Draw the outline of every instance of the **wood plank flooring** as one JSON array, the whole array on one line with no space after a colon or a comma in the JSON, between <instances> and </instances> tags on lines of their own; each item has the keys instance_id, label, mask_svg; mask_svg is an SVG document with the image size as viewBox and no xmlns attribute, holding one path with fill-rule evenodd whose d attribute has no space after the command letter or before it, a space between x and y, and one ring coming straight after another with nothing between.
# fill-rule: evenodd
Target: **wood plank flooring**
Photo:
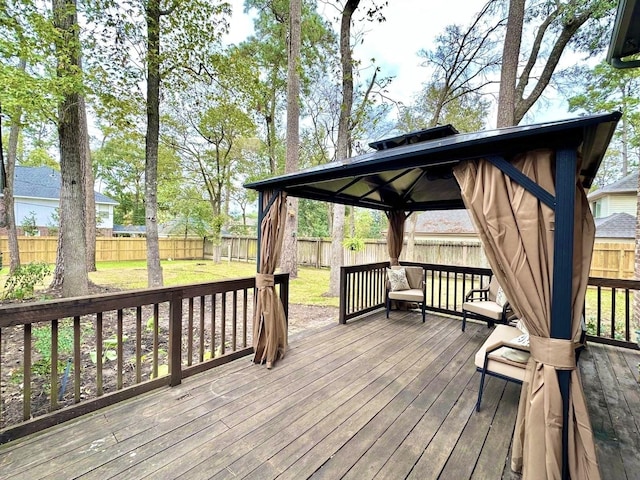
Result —
<instances>
[{"instance_id":1,"label":"wood plank flooring","mask_svg":"<svg viewBox=\"0 0 640 480\"><path fill-rule=\"evenodd\" d=\"M226 479L237 478L261 479L394 479L405 478L482 479L519 478L509 470L509 451L521 387L491 377L486 384L481 413L474 413L479 377L473 365L473 356L490 331L483 325L470 323L463 334L458 320L432 315L424 325L418 312L393 312L389 320L381 313L343 325L331 326L292 341L287 357L269 372L245 358L189 378L178 387L162 389L0 447L0 479L141 478ZM638 478L640 443L640 396L636 377L640 354L594 344L582 355L581 364L601 464L606 461L603 478Z\"/></svg>"}]
</instances>

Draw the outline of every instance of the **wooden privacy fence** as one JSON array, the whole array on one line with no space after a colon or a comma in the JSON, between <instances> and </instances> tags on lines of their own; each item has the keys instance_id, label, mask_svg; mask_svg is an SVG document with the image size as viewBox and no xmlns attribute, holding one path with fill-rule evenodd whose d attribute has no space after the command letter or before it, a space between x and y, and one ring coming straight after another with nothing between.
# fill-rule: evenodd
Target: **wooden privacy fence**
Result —
<instances>
[{"instance_id":1,"label":"wooden privacy fence","mask_svg":"<svg viewBox=\"0 0 640 480\"><path fill-rule=\"evenodd\" d=\"M488 264L479 240L468 239L466 240L417 240L412 258L408 258L406 246L403 250L400 260L422 263L488 268ZM590 275L594 277L626 279L632 279L634 275L634 243L599 243L595 244ZM96 241L96 261L107 261L146 260L146 238L116 238L98 237ZM213 259L213 244L210 240L191 238L160 238L160 259ZM330 239L312 238L299 238L297 243L298 247L298 264L318 268L326 268L330 267L331 243ZM57 244L57 237L19 237L21 261L25 263L36 261L55 263ZM253 237L239 237L225 236L222 240L221 250L222 258L240 261L255 262L257 251L257 239ZM349 266L383 262L388 261L387 243L383 240L366 240L364 250L354 252L344 247L344 265ZM7 239L3 236L0 240L0 252L4 254L4 264L8 266L9 260Z\"/></svg>"},{"instance_id":2,"label":"wooden privacy fence","mask_svg":"<svg viewBox=\"0 0 640 480\"><path fill-rule=\"evenodd\" d=\"M400 257L400 261L434 264L488 268L488 263L479 240L417 240L412 258L408 258L406 244ZM590 275L594 277L625 279L632 279L634 275L634 243L603 243L597 242L594 247L593 257ZM298 264L321 268L330 266L331 244L330 239L310 238L298 238ZM389 261L386 240L366 240L364 250L357 252L344 248L344 266L362 265ZM222 257L232 260L255 262L258 243L256 237L224 237L222 245ZM212 248L205 243L205 252Z\"/></svg>"},{"instance_id":3,"label":"wooden privacy fence","mask_svg":"<svg viewBox=\"0 0 640 480\"><path fill-rule=\"evenodd\" d=\"M96 261L119 261L146 260L146 238L141 238L97 237L96 242ZM39 261L49 263L56 263L57 237L18 237L21 263L27 263ZM159 242L161 259L202 259L204 255L204 240L197 238L160 238ZM4 255L4 263L8 265L9 261L7 238L3 236L0 240L0 250Z\"/></svg>"}]
</instances>

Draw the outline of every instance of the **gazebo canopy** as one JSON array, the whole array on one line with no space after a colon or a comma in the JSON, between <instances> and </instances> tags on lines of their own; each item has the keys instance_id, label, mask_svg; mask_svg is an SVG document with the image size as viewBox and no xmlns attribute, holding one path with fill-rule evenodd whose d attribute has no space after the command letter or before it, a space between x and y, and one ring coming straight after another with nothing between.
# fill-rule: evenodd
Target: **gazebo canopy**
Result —
<instances>
[{"instance_id":1,"label":"gazebo canopy","mask_svg":"<svg viewBox=\"0 0 640 480\"><path fill-rule=\"evenodd\" d=\"M540 148L559 149L563 148L578 149L582 157L581 183L586 188L590 187L621 114L616 112L560 121L460 134L450 125L417 132L370 144L376 151L355 157L244 185L259 191L283 191L292 196L383 210L422 211L440 209L464 209L459 187L452 173L453 166L465 160L498 156L508 159L511 155Z\"/></svg>"},{"instance_id":2,"label":"gazebo canopy","mask_svg":"<svg viewBox=\"0 0 640 480\"><path fill-rule=\"evenodd\" d=\"M286 327L281 314L272 314L273 275L281 248L287 195L388 211L390 225L388 241L391 266L398 263L406 212L438 209L469 208L494 274L530 333L530 358L519 407L512 449L512 470L524 472L524 478L599 478L598 468L588 414L577 371L573 339L579 331L595 229L584 190L591 185L622 113L616 112L555 122L462 134L449 125L371 143L376 152L246 185L259 191L259 273L256 282L266 307L261 310L259 299L253 328L260 333L254 341L257 362L266 361L269 366L286 352Z\"/></svg>"}]
</instances>

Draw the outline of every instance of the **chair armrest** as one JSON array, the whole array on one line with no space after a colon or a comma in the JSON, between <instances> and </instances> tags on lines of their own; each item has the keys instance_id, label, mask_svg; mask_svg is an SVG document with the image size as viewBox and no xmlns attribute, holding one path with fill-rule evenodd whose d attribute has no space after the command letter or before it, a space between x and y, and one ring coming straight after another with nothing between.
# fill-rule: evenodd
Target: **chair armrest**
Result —
<instances>
[{"instance_id":1,"label":"chair armrest","mask_svg":"<svg viewBox=\"0 0 640 480\"><path fill-rule=\"evenodd\" d=\"M500 341L496 343L487 347L485 351L485 357L497 350L503 347L511 348L517 350L524 352L530 352L529 347L523 345L511 343L507 341Z\"/></svg>"},{"instance_id":2,"label":"chair armrest","mask_svg":"<svg viewBox=\"0 0 640 480\"><path fill-rule=\"evenodd\" d=\"M488 294L489 288L487 287L485 288L473 289L468 292L465 297L465 301L480 301L480 300L484 301L488 300ZM477 294L479 296L473 296Z\"/></svg>"}]
</instances>

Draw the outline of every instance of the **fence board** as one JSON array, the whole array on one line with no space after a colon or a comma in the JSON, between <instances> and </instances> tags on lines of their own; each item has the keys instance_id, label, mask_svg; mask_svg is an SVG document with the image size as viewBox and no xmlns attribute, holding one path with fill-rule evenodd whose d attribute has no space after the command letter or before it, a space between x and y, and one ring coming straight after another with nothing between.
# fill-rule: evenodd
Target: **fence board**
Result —
<instances>
[{"instance_id":1,"label":"fence board","mask_svg":"<svg viewBox=\"0 0 640 480\"><path fill-rule=\"evenodd\" d=\"M146 260L146 238L98 237L96 241L96 261L113 261ZM19 237L18 241L21 263L27 263L41 261L48 263L56 263L57 237ZM159 239L161 259L203 259L204 239L162 238ZM6 237L0 237L0 251L4 256L4 263L9 264L8 243Z\"/></svg>"}]
</instances>

